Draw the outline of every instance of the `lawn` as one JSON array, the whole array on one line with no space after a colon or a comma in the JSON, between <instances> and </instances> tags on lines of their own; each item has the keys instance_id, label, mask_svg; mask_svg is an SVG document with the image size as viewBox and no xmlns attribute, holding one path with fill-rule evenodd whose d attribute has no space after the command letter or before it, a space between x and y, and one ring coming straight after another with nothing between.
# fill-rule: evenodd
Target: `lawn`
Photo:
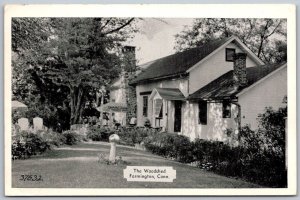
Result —
<instances>
[{"instance_id":1,"label":"lawn","mask_svg":"<svg viewBox=\"0 0 300 200\"><path fill-rule=\"evenodd\" d=\"M89 142L87 143L82 143L72 146L66 146L49 151L39 156L25 160L17 160L12 162L12 187L27 188L33 187L48 188L137 188L252 188L260 186L241 180L222 176L190 166L166 159L141 150L138 150L130 147L120 146L117 147L117 155L122 157L124 161L128 162L128 165L137 166L171 166L176 170L177 176L173 183L129 182L123 178L123 170L127 165L107 165L98 163L98 153L109 154L110 147L108 143L98 142ZM21 181L21 175L42 175L42 181Z\"/></svg>"}]
</instances>

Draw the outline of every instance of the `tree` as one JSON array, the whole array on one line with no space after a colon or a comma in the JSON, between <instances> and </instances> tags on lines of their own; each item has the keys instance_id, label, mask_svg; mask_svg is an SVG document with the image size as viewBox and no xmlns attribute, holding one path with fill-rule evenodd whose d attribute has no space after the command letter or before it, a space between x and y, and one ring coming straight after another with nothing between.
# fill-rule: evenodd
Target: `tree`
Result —
<instances>
[{"instance_id":1,"label":"tree","mask_svg":"<svg viewBox=\"0 0 300 200\"><path fill-rule=\"evenodd\" d=\"M187 27L180 33L176 35L176 43L175 50L180 51L198 46L199 46L209 41L219 38L229 37L234 35L240 38L242 42L260 58L267 63L279 62L286 59L286 19L272 19L240 18L206 18L204 19L195 19L191 27ZM280 53L277 53L278 49L280 49Z\"/></svg>"},{"instance_id":2,"label":"tree","mask_svg":"<svg viewBox=\"0 0 300 200\"><path fill-rule=\"evenodd\" d=\"M30 75L27 81L33 81L38 92L44 94L47 90L49 95L43 95L46 100L53 98L63 104L63 102L68 102L70 109L70 124L80 123L82 113L89 96L93 93L95 94L97 89L108 84L112 78L116 77L120 71L121 62L120 55L121 43L129 38L129 33L135 30L133 23L134 19L118 18L34 18L22 18L22 23L13 23L13 26L20 26L20 24L27 24L22 28L30 29L31 25L39 28L41 23L48 28L32 31L33 37L22 39L21 37L27 30L12 28L18 32L13 34L13 43L23 64L13 66ZM60 100L54 95L63 91L63 95ZM19 78L20 73L15 73L16 77ZM18 30L22 30L20 34Z\"/></svg>"}]
</instances>

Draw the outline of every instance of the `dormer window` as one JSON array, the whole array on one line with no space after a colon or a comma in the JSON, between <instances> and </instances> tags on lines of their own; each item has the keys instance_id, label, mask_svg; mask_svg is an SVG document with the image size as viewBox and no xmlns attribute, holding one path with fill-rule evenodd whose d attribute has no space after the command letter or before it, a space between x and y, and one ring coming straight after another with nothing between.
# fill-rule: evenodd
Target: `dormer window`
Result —
<instances>
[{"instance_id":1,"label":"dormer window","mask_svg":"<svg viewBox=\"0 0 300 200\"><path fill-rule=\"evenodd\" d=\"M231 62L235 61L234 60L233 55L234 57L235 51L235 49L233 48L226 48L226 56L225 54L226 58L226 61Z\"/></svg>"}]
</instances>

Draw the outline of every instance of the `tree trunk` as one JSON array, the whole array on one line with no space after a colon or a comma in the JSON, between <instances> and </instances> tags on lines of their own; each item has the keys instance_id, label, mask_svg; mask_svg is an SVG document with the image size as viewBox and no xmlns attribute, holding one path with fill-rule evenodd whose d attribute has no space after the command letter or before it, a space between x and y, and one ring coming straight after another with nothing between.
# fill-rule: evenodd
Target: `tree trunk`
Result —
<instances>
[{"instance_id":1,"label":"tree trunk","mask_svg":"<svg viewBox=\"0 0 300 200\"><path fill-rule=\"evenodd\" d=\"M72 87L71 90L71 106L70 104L71 110L71 115L70 124L77 124L81 122L81 116L84 105L83 104L84 95L84 91L82 87L78 86L80 87Z\"/></svg>"},{"instance_id":2,"label":"tree trunk","mask_svg":"<svg viewBox=\"0 0 300 200\"><path fill-rule=\"evenodd\" d=\"M99 91L99 98L101 98L99 108L100 106L100 111L99 109L100 114L99 121L102 126L103 120L103 111L104 97L104 92L103 91Z\"/></svg>"}]
</instances>

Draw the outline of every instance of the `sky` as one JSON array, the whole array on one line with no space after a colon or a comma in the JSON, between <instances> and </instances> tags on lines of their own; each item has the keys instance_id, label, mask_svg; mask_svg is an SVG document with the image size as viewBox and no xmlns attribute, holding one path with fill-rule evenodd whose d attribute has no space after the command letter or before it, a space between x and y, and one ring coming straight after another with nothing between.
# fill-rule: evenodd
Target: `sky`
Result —
<instances>
[{"instance_id":1,"label":"sky","mask_svg":"<svg viewBox=\"0 0 300 200\"><path fill-rule=\"evenodd\" d=\"M137 25L140 31L134 35L135 36L129 44L136 47L136 57L139 65L171 54L175 53L174 47L175 45L175 35L183 30L185 25L189 26L192 25L193 19L187 19L165 18L161 19L157 18L145 18L139 21Z\"/></svg>"}]
</instances>

